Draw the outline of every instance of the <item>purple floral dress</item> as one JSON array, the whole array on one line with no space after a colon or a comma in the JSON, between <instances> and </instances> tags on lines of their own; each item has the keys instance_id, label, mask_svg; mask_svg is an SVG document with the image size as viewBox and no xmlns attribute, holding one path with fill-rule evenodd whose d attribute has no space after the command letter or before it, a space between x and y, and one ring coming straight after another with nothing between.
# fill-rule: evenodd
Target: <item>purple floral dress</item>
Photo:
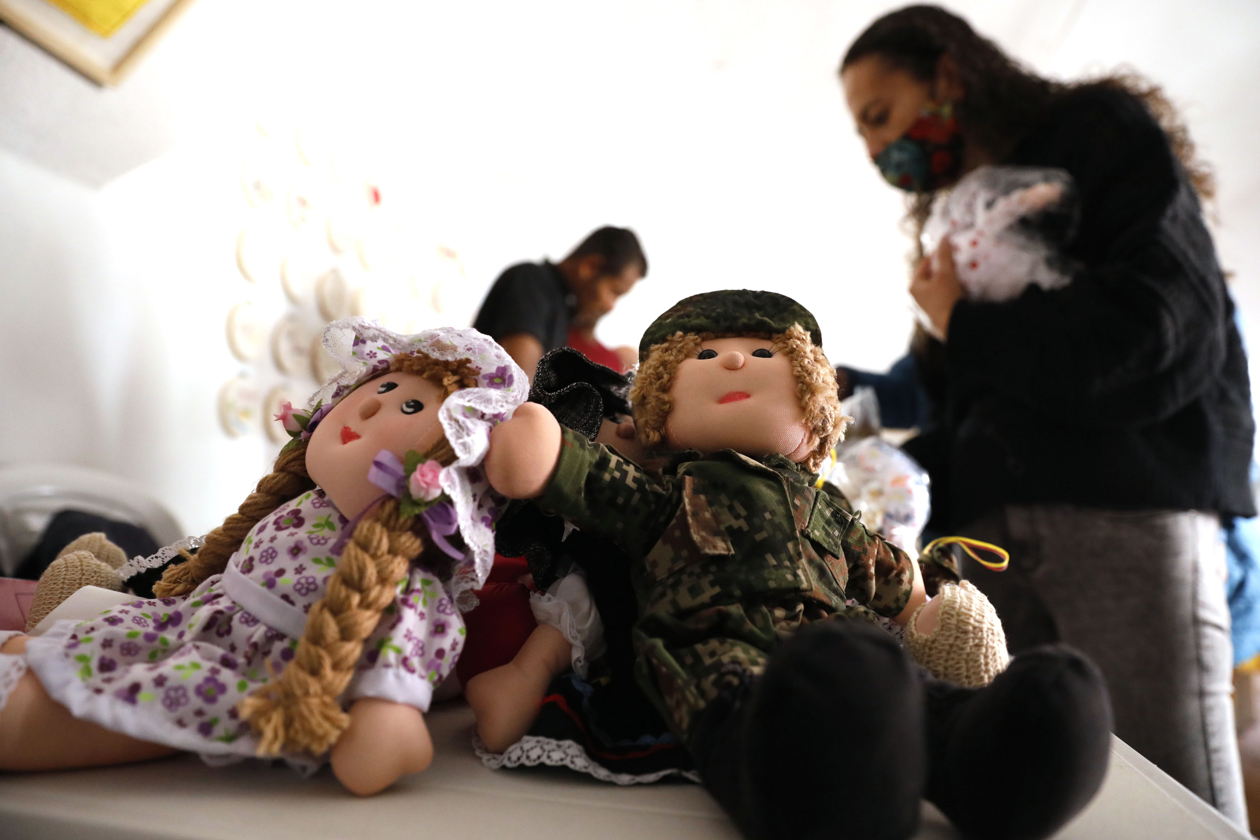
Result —
<instances>
[{"instance_id":1,"label":"purple floral dress","mask_svg":"<svg viewBox=\"0 0 1260 840\"><path fill-rule=\"evenodd\" d=\"M117 606L86 622L63 621L28 643L27 660L49 694L79 717L131 736L201 753L212 764L255 754L257 743L247 722L240 720L235 704L278 674L294 656L306 614L323 595L338 558L332 552L348 522L319 492L307 492L256 525L223 574L210 577L184 599L142 600ZM435 687L451 672L464 640L465 627L447 592L432 573L414 566L367 642L352 681L340 699L344 707L362 696L388 699L427 711ZM311 761L293 755L293 763L310 768Z\"/></svg>"}]
</instances>

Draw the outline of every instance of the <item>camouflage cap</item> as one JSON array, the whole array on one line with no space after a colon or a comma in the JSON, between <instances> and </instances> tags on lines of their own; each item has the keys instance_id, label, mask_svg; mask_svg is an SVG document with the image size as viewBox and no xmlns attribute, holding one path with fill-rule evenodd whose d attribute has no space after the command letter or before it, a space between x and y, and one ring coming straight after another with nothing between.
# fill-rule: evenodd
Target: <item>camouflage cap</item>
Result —
<instances>
[{"instance_id":1,"label":"camouflage cap","mask_svg":"<svg viewBox=\"0 0 1260 840\"><path fill-rule=\"evenodd\" d=\"M639 346L640 363L645 360L651 347L677 332L690 333L712 332L729 333L782 333L796 323L809 333L814 346L822 347L821 333L815 317L798 302L784 295L768 291L744 290L724 290L694 295L680 301L656 319L644 333Z\"/></svg>"}]
</instances>

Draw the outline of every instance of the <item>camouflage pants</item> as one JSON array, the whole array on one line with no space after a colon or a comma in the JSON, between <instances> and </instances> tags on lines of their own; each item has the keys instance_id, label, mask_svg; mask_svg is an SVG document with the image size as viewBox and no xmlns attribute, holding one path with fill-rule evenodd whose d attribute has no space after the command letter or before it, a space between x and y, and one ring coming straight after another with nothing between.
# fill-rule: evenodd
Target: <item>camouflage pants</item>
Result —
<instances>
[{"instance_id":1,"label":"camouflage pants","mask_svg":"<svg viewBox=\"0 0 1260 840\"><path fill-rule=\"evenodd\" d=\"M645 615L633 631L636 651L636 674L640 685L684 744L688 745L701 712L720 695L763 673L769 656L778 644L812 621L853 618L875 622L874 613L857 606L835 615L798 602L779 606L737 604L707 608L682 618L658 613Z\"/></svg>"}]
</instances>

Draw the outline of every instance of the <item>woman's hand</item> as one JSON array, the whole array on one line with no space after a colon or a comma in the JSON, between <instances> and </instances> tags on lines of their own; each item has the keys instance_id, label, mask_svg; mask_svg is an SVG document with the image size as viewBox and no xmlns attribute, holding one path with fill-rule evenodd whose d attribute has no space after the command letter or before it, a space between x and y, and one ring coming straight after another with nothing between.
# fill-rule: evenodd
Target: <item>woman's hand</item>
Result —
<instances>
[{"instance_id":1,"label":"woman's hand","mask_svg":"<svg viewBox=\"0 0 1260 840\"><path fill-rule=\"evenodd\" d=\"M952 248L946 237L933 253L919 262L912 276L909 291L926 319L929 333L942 342L946 341L949 322L954 306L963 296L963 289L957 277Z\"/></svg>"}]
</instances>

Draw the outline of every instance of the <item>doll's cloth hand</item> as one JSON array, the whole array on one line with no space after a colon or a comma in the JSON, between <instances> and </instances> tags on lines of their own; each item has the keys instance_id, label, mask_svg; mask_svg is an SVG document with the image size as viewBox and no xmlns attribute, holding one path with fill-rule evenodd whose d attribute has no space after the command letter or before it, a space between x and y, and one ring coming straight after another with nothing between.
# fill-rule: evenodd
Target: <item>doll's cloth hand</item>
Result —
<instances>
[{"instance_id":1,"label":"doll's cloth hand","mask_svg":"<svg viewBox=\"0 0 1260 840\"><path fill-rule=\"evenodd\" d=\"M967 580L957 585L944 583L934 599L918 609L905 628L905 644L914 659L937 677L965 686L977 687L989 684L1007 665L1009 660L1003 628L994 608L987 598ZM937 626L930 632L922 632L917 623L928 605L940 600Z\"/></svg>"},{"instance_id":2,"label":"doll's cloth hand","mask_svg":"<svg viewBox=\"0 0 1260 840\"><path fill-rule=\"evenodd\" d=\"M41 575L27 619L26 629L29 633L51 612L71 595L85 586L94 586L121 592L122 584L118 571L126 561L125 552L107 539L103 533L96 532L82 535L65 547Z\"/></svg>"},{"instance_id":3,"label":"doll's cloth hand","mask_svg":"<svg viewBox=\"0 0 1260 840\"><path fill-rule=\"evenodd\" d=\"M521 499L538 497L546 488L559 460L561 437L561 427L549 410L535 403L525 403L518 407L512 417L496 426L490 433L490 449L485 458L484 467L491 486L504 497Z\"/></svg>"}]
</instances>

